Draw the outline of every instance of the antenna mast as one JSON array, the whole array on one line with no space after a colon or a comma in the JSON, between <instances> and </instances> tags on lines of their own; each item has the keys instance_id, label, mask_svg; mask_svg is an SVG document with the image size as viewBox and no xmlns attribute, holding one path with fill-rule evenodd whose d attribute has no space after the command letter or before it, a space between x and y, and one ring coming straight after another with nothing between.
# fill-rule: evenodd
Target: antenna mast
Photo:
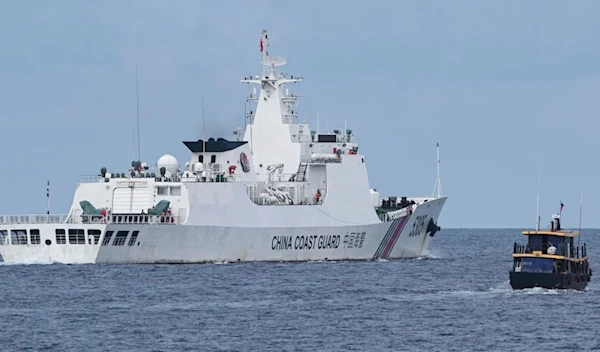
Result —
<instances>
[{"instance_id":1,"label":"antenna mast","mask_svg":"<svg viewBox=\"0 0 600 352\"><path fill-rule=\"evenodd\" d=\"M265 49L269 47L268 40L267 32L266 30L262 30L261 34L260 45L260 49L262 58L262 62L263 70L261 79L263 79L267 76L268 64L267 60L266 59L267 55L267 51Z\"/></svg>"},{"instance_id":2,"label":"antenna mast","mask_svg":"<svg viewBox=\"0 0 600 352\"><path fill-rule=\"evenodd\" d=\"M206 141L205 128L205 118L204 99L204 94L202 94L202 131L203 139L202 137L203 143L203 154L207 153L206 152L205 145Z\"/></svg>"},{"instance_id":3,"label":"antenna mast","mask_svg":"<svg viewBox=\"0 0 600 352\"><path fill-rule=\"evenodd\" d=\"M50 182L48 179L47 184L47 214L49 217L50 213ZM46 220L49 221L49 218Z\"/></svg>"},{"instance_id":4,"label":"antenna mast","mask_svg":"<svg viewBox=\"0 0 600 352\"><path fill-rule=\"evenodd\" d=\"M434 185L434 188L432 192L432 197L435 193L435 190L437 186L437 198L442 197L442 188L441 184L440 167L440 158L439 145L439 141L436 146L437 150L437 174L436 181Z\"/></svg>"},{"instance_id":5,"label":"antenna mast","mask_svg":"<svg viewBox=\"0 0 600 352\"><path fill-rule=\"evenodd\" d=\"M540 184L540 169L538 169L538 179L537 196L536 215L536 230L539 231L540 229L540 225L539 206L539 202Z\"/></svg>"},{"instance_id":6,"label":"antenna mast","mask_svg":"<svg viewBox=\"0 0 600 352\"><path fill-rule=\"evenodd\" d=\"M319 127L320 127L320 123L319 119L320 115L319 117L319 112L317 112L317 136L320 132Z\"/></svg>"},{"instance_id":7,"label":"antenna mast","mask_svg":"<svg viewBox=\"0 0 600 352\"><path fill-rule=\"evenodd\" d=\"M579 229L578 244L578 248L579 246L581 234L581 230L582 214L583 194L583 188L581 191L580 212L579 223Z\"/></svg>"},{"instance_id":8,"label":"antenna mast","mask_svg":"<svg viewBox=\"0 0 600 352\"><path fill-rule=\"evenodd\" d=\"M138 161L141 161L141 157L140 138L140 129L139 108L139 102L138 81L138 68L136 63L136 105L137 125L137 131L138 157Z\"/></svg>"}]
</instances>

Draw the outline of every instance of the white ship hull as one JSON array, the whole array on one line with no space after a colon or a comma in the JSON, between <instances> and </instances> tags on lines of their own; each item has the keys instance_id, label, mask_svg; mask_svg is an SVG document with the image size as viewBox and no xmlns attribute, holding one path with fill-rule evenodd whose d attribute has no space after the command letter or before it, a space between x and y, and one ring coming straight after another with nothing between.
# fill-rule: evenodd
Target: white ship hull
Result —
<instances>
[{"instance_id":1,"label":"white ship hull","mask_svg":"<svg viewBox=\"0 0 600 352\"><path fill-rule=\"evenodd\" d=\"M431 237L427 231L427 224L430 218L436 221L447 198L443 197L420 205L411 214L389 222L347 227L319 227L267 228L176 225L125 224L91 225L95 229L105 227L102 238L95 245L92 236L83 244L70 244L68 240L64 245L55 243L55 228L65 228L60 225L41 225L43 235L39 244L15 245L0 245L0 254L7 263L185 263L277 261L366 260L412 258L427 255ZM127 236L119 246L114 239L118 231L127 231ZM112 237L107 244L104 237L108 231L113 231ZM136 240L131 242L133 231L138 231ZM52 245L45 245L46 240L52 241Z\"/></svg>"},{"instance_id":2,"label":"white ship hull","mask_svg":"<svg viewBox=\"0 0 600 352\"><path fill-rule=\"evenodd\" d=\"M0 225L0 255L5 263L22 264L48 264L52 263L77 264L95 263L100 246L101 240L105 232L106 224L75 224L58 222L54 223L28 222L22 224ZM30 232L39 230L39 238L35 238ZM23 231L22 237L13 233ZM57 230L65 235L57 235ZM8 236L1 236L4 231ZM30 233L28 237L25 230Z\"/></svg>"}]
</instances>

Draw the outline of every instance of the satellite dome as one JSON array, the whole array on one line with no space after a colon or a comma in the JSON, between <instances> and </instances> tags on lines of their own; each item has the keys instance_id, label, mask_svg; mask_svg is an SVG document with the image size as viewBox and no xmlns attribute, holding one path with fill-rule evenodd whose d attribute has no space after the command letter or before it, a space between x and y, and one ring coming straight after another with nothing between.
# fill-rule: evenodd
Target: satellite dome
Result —
<instances>
[{"instance_id":1,"label":"satellite dome","mask_svg":"<svg viewBox=\"0 0 600 352\"><path fill-rule=\"evenodd\" d=\"M177 159L173 156L169 154L164 154L166 155L161 156L158 161L157 164L157 169L159 170L163 167L165 167L166 172L170 173L171 174L176 174L179 168L179 165Z\"/></svg>"}]
</instances>

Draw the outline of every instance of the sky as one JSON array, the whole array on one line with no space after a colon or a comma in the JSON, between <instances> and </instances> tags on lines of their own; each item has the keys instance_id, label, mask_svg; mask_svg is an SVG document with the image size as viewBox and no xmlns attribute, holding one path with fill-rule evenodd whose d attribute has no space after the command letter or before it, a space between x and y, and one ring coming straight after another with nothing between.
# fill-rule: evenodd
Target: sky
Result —
<instances>
[{"instance_id":1,"label":"sky","mask_svg":"<svg viewBox=\"0 0 600 352\"><path fill-rule=\"evenodd\" d=\"M578 228L580 200L583 191L582 228L600 228L599 178L600 86L600 1L478 1L474 0L416 1L338 1L201 1L107 0L102 2L25 0L0 2L0 145L3 164L0 180L0 214L41 214L46 212L46 181L51 181L51 213L68 213L75 188L82 175L98 174L101 167L126 172L135 154L136 102L135 76L138 71L141 158L152 166L164 152L174 155L182 166L191 156L182 142L207 136L233 138L232 132L244 122L245 98L251 88L238 82L243 77L260 73L260 30L269 30L270 54L287 57L286 72L304 77L304 82L288 87L303 96L297 109L301 118L314 126L319 112L321 129L343 126L345 121L355 133L368 167L370 184L384 196L431 196L436 177L436 143L440 143L442 191L448 198L438 224L443 228L535 227L538 171L540 175L540 214L544 227L564 202L563 226ZM202 95L204 99L205 125L202 131Z\"/></svg>"}]
</instances>

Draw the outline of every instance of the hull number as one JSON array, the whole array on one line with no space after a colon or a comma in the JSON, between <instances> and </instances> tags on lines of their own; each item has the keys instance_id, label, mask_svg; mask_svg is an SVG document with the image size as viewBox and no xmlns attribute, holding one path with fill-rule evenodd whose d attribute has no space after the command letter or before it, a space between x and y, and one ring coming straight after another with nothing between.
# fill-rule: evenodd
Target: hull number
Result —
<instances>
[{"instance_id":1,"label":"hull number","mask_svg":"<svg viewBox=\"0 0 600 352\"><path fill-rule=\"evenodd\" d=\"M418 216L417 216L412 226L412 228L409 234L409 237L413 237L418 236L420 235L425 225L425 222L427 218L427 215L420 215Z\"/></svg>"}]
</instances>

